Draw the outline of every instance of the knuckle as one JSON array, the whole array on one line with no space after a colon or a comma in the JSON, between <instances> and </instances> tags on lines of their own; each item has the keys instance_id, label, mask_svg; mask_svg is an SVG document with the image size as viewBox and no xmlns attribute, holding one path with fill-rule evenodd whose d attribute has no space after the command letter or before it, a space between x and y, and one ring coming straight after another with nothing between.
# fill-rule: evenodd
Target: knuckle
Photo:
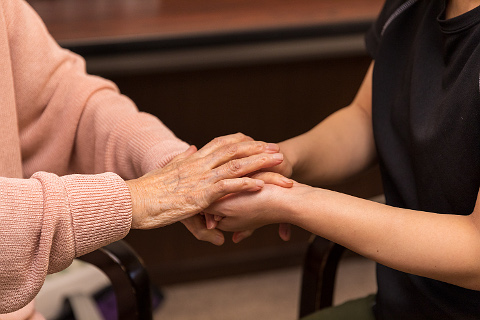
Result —
<instances>
[{"instance_id":1,"label":"knuckle","mask_svg":"<svg viewBox=\"0 0 480 320\"><path fill-rule=\"evenodd\" d=\"M236 155L238 151L238 146L235 144L227 146L225 152L227 156L232 157Z\"/></svg>"},{"instance_id":2,"label":"knuckle","mask_svg":"<svg viewBox=\"0 0 480 320\"><path fill-rule=\"evenodd\" d=\"M269 158L266 156L260 156L262 157L258 157L256 162L257 162L258 165L262 165L268 162Z\"/></svg>"},{"instance_id":3,"label":"knuckle","mask_svg":"<svg viewBox=\"0 0 480 320\"><path fill-rule=\"evenodd\" d=\"M251 137L240 132L239 132L235 134L239 137L238 138L242 140L253 141L253 137L252 139Z\"/></svg>"},{"instance_id":4,"label":"knuckle","mask_svg":"<svg viewBox=\"0 0 480 320\"><path fill-rule=\"evenodd\" d=\"M256 150L260 152L264 150L265 146L265 144L261 142L256 142L255 147Z\"/></svg>"},{"instance_id":5,"label":"knuckle","mask_svg":"<svg viewBox=\"0 0 480 320\"><path fill-rule=\"evenodd\" d=\"M237 160L233 160L227 163L227 168L229 172L233 174L237 174L242 168L242 164Z\"/></svg>"},{"instance_id":6,"label":"knuckle","mask_svg":"<svg viewBox=\"0 0 480 320\"><path fill-rule=\"evenodd\" d=\"M232 135L232 136L235 140L240 141L251 141L255 140L250 137L240 132L238 132Z\"/></svg>"},{"instance_id":7,"label":"knuckle","mask_svg":"<svg viewBox=\"0 0 480 320\"><path fill-rule=\"evenodd\" d=\"M225 180L221 180L215 184L215 191L218 193L223 193L227 190L228 186L228 182Z\"/></svg>"},{"instance_id":8,"label":"knuckle","mask_svg":"<svg viewBox=\"0 0 480 320\"><path fill-rule=\"evenodd\" d=\"M243 139L247 137L242 133L240 132L236 132L238 133L234 134L235 137L239 139Z\"/></svg>"},{"instance_id":9,"label":"knuckle","mask_svg":"<svg viewBox=\"0 0 480 320\"><path fill-rule=\"evenodd\" d=\"M195 204L197 201L195 196L191 194L187 194L186 196L185 194L185 200L186 204L191 205Z\"/></svg>"},{"instance_id":10,"label":"knuckle","mask_svg":"<svg viewBox=\"0 0 480 320\"><path fill-rule=\"evenodd\" d=\"M226 139L223 137L217 137L212 140L212 142L217 146L222 146L226 143Z\"/></svg>"}]
</instances>

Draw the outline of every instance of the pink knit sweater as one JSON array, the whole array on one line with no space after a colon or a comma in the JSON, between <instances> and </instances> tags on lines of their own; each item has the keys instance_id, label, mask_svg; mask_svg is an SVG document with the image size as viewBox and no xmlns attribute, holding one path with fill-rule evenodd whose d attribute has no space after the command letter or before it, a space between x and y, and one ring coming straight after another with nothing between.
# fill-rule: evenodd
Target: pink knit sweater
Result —
<instances>
[{"instance_id":1,"label":"pink knit sweater","mask_svg":"<svg viewBox=\"0 0 480 320\"><path fill-rule=\"evenodd\" d=\"M59 271L69 266L74 258L122 238L129 232L131 221L131 203L128 189L123 179L135 178L170 161L175 155L186 149L187 145L178 139L155 117L139 112L130 100L120 94L114 84L101 78L86 75L84 61L79 57L59 47L51 37L38 16L24 0L0 0L0 74L1 88L0 99L0 313L8 313L24 307L37 295L47 274ZM23 314L9 317L16 319L27 316L32 310L22 310ZM0 314L0 319L8 318Z\"/></svg>"}]
</instances>

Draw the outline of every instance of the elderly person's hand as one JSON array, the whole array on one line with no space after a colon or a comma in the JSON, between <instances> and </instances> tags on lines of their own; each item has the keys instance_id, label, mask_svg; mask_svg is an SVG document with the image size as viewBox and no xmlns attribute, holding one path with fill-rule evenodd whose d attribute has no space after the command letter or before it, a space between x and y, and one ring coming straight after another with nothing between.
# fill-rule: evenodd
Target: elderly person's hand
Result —
<instances>
[{"instance_id":1,"label":"elderly person's hand","mask_svg":"<svg viewBox=\"0 0 480 320\"><path fill-rule=\"evenodd\" d=\"M249 173L280 164L284 156L278 152L278 145L255 141L241 134L236 134L215 139L197 151L194 145L172 160L169 164L162 168L151 172L137 179L126 181L131 193L133 214L132 223L132 228L139 229L150 229L164 226L190 217L201 212L212 203L228 194L246 191L259 191L264 185L263 180L246 177Z\"/></svg>"},{"instance_id":2,"label":"elderly person's hand","mask_svg":"<svg viewBox=\"0 0 480 320\"><path fill-rule=\"evenodd\" d=\"M287 178L292 177L293 169L293 165L296 160L296 150L292 148L291 141L287 140L278 144L280 148L280 151L284 157L282 162L275 166L262 169L261 172L252 177L263 180L266 184L271 184L286 188L289 188L293 186L293 181ZM290 240L291 232L291 226L287 223L280 223L278 233L281 239L285 241ZM249 229L251 230L238 231L234 232L232 238L233 242L237 243L250 236L251 236L255 229ZM216 227L218 222L221 221L222 217L218 215L205 214L207 227L212 230ZM209 236L214 236L213 232L209 234Z\"/></svg>"}]
</instances>

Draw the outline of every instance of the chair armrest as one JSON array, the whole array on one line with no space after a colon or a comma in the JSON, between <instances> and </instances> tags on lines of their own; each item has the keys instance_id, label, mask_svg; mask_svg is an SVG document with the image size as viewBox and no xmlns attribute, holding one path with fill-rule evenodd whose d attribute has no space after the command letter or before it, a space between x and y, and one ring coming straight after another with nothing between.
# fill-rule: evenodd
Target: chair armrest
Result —
<instances>
[{"instance_id":1,"label":"chair armrest","mask_svg":"<svg viewBox=\"0 0 480 320\"><path fill-rule=\"evenodd\" d=\"M333 293L337 269L340 259L345 248L337 244L315 235L311 240L308 247L303 268L303 272L301 286L301 292L299 313L301 317L305 316L321 309L332 305L333 299Z\"/></svg>"},{"instance_id":2,"label":"chair armrest","mask_svg":"<svg viewBox=\"0 0 480 320\"><path fill-rule=\"evenodd\" d=\"M121 240L77 258L98 267L110 279L115 295L119 320L136 319L152 320L151 290L149 278L147 272L139 258L132 248L124 241Z\"/></svg>"}]
</instances>

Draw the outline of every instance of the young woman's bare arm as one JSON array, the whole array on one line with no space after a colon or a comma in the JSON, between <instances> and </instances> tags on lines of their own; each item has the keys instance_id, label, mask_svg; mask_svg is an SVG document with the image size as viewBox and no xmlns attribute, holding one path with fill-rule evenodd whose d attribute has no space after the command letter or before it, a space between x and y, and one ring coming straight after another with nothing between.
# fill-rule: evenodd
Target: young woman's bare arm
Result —
<instances>
[{"instance_id":1,"label":"young woman's bare arm","mask_svg":"<svg viewBox=\"0 0 480 320\"><path fill-rule=\"evenodd\" d=\"M293 172L292 177L301 182L317 185L326 185L339 182L368 168L376 159L372 127L371 114L372 78L373 63L372 63L354 100L350 105L334 113L311 130L301 135L280 143L281 151L285 156L286 161L280 169L281 173L289 175Z\"/></svg>"},{"instance_id":2,"label":"young woman's bare arm","mask_svg":"<svg viewBox=\"0 0 480 320\"><path fill-rule=\"evenodd\" d=\"M267 184L260 192L253 194L241 194L225 199L208 210L224 217L218 226L221 230L231 231L256 228L269 223L291 223L342 245L360 254L387 266L405 272L431 278L475 290L480 290L480 193L474 211L468 216L449 214L441 214L397 208L327 190L296 183L292 188L287 189Z\"/></svg>"}]
</instances>

